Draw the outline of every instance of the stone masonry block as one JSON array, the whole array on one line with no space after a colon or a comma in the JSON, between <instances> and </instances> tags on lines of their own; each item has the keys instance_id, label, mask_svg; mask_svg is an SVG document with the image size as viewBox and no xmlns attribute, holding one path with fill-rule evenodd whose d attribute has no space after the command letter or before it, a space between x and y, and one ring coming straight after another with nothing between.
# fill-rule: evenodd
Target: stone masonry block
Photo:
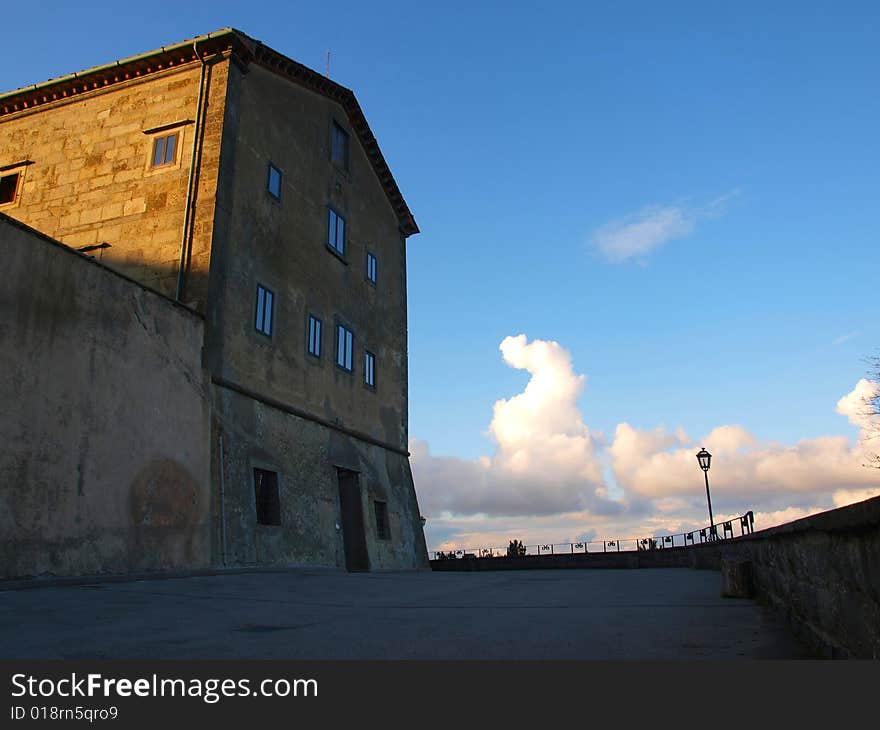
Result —
<instances>
[{"instance_id":1,"label":"stone masonry block","mask_svg":"<svg viewBox=\"0 0 880 730\"><path fill-rule=\"evenodd\" d=\"M752 561L732 558L726 558L721 561L722 588L721 593L723 597L744 598L752 598L753 592Z\"/></svg>"},{"instance_id":2,"label":"stone masonry block","mask_svg":"<svg viewBox=\"0 0 880 730\"><path fill-rule=\"evenodd\" d=\"M125 216L144 212L146 209L146 201L144 197L139 197L130 200L124 203L122 212Z\"/></svg>"}]
</instances>

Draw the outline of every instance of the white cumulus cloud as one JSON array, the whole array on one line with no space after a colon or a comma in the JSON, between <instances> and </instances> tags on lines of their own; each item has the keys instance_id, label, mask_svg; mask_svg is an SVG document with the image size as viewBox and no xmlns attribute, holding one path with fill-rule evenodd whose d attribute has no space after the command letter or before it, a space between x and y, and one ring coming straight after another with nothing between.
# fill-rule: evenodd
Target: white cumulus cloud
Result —
<instances>
[{"instance_id":1,"label":"white cumulus cloud","mask_svg":"<svg viewBox=\"0 0 880 730\"><path fill-rule=\"evenodd\" d=\"M586 377L574 370L570 353L555 341L531 340L523 334L505 338L499 348L506 365L529 372L531 377L522 392L495 403L488 433L495 443L494 454L473 460L434 456L425 441L411 440L411 462L430 547L504 547L510 538L539 542L647 536L694 530L707 523L705 487L694 455L703 446L714 455L709 479L716 522L754 510L758 528L880 494L880 470L866 467L874 454L868 436L877 433L877 418L866 412L866 401L880 393L879 383L864 379L837 402L837 411L861 429L856 443L844 436L824 436L787 444L761 440L737 424L720 425L695 440L681 428L639 429L625 422L619 423L609 445L589 428L577 403L586 386ZM604 474L607 468L613 476L618 498L611 500Z\"/></svg>"},{"instance_id":2,"label":"white cumulus cloud","mask_svg":"<svg viewBox=\"0 0 880 730\"><path fill-rule=\"evenodd\" d=\"M863 431L865 436L869 436L880 427L880 420L874 410L873 403L880 393L880 385L875 381L864 379L859 380L857 384L853 390L837 402L837 412L847 417L853 425L857 426Z\"/></svg>"},{"instance_id":3,"label":"white cumulus cloud","mask_svg":"<svg viewBox=\"0 0 880 730\"><path fill-rule=\"evenodd\" d=\"M503 358L509 366L529 372L531 377L523 392L495 403L488 433L497 445L494 455L475 460L433 456L425 442L413 441L410 446L412 466L423 511L463 514L514 515L561 513L589 508L602 512L616 509L615 505L604 498L602 470L596 455L597 440L585 423L576 402L585 387L585 377L574 372L569 353L557 343L538 340L529 342L524 334L505 338L499 347Z\"/></svg>"}]
</instances>

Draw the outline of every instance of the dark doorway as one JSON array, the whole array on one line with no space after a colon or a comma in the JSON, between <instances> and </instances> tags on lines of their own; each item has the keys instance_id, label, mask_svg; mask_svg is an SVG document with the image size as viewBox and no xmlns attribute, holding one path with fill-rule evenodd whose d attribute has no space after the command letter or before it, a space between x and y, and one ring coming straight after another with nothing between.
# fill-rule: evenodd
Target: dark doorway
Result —
<instances>
[{"instance_id":1,"label":"dark doorway","mask_svg":"<svg viewBox=\"0 0 880 730\"><path fill-rule=\"evenodd\" d=\"M369 563L367 551L363 518L363 512L358 473L339 468L338 476L342 525L346 567L348 571L365 571L369 569Z\"/></svg>"},{"instance_id":2,"label":"dark doorway","mask_svg":"<svg viewBox=\"0 0 880 730\"><path fill-rule=\"evenodd\" d=\"M281 526L281 508L277 472L257 468L253 468L254 477L255 499L257 519L257 524Z\"/></svg>"}]
</instances>

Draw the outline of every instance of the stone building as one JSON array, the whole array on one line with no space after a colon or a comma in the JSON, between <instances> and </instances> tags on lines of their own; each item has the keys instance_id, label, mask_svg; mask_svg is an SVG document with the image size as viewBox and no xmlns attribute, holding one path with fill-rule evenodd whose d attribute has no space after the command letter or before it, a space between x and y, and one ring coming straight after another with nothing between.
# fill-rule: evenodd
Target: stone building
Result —
<instances>
[{"instance_id":1,"label":"stone building","mask_svg":"<svg viewBox=\"0 0 880 730\"><path fill-rule=\"evenodd\" d=\"M0 95L0 251L8 268L0 289L0 398L11 405L0 414L0 577L263 564L344 566L351 570L426 568L427 554L408 457L406 238L419 231L352 92L232 28Z\"/></svg>"}]
</instances>

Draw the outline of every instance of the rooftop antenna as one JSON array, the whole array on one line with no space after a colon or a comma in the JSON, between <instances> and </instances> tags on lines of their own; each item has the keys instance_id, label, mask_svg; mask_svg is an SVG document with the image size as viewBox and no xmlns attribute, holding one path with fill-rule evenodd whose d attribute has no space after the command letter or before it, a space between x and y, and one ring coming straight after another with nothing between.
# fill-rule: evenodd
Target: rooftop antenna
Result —
<instances>
[{"instance_id":1,"label":"rooftop antenna","mask_svg":"<svg viewBox=\"0 0 880 730\"><path fill-rule=\"evenodd\" d=\"M325 72L325 76L329 78L330 74L330 60L331 54L329 50L328 50L326 54Z\"/></svg>"}]
</instances>

